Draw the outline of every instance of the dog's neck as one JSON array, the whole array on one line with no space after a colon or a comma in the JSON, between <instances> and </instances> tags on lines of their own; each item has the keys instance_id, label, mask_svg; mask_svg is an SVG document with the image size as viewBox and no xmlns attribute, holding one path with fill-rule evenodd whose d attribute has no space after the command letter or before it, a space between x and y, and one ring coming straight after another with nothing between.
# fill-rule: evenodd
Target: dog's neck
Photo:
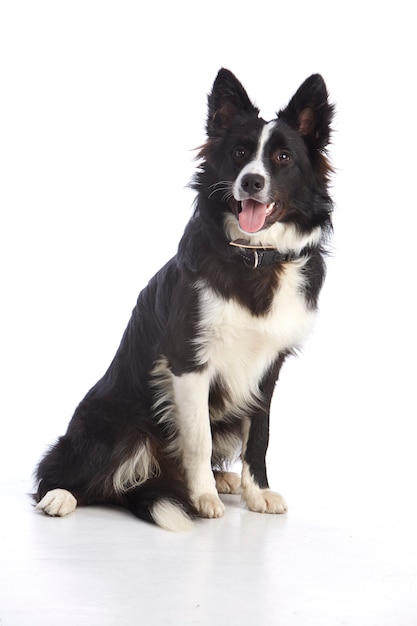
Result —
<instances>
[{"instance_id":1,"label":"dog's neck","mask_svg":"<svg viewBox=\"0 0 417 626\"><path fill-rule=\"evenodd\" d=\"M258 268L272 266L295 261L308 256L311 251L311 247L307 246L298 252L291 252L283 253L272 246L267 246L253 245L247 242L243 239L238 239L229 242L229 245L236 248L236 256L240 257L248 267L255 269Z\"/></svg>"}]
</instances>

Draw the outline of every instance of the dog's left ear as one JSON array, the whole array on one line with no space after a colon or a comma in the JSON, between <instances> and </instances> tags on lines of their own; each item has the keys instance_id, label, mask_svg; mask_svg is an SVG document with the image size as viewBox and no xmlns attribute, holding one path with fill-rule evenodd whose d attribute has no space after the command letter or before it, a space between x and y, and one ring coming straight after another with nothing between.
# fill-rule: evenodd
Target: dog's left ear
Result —
<instances>
[{"instance_id":1,"label":"dog's left ear","mask_svg":"<svg viewBox=\"0 0 417 626\"><path fill-rule=\"evenodd\" d=\"M314 74L307 79L300 87L289 103L287 107L278 113L278 117L297 130L303 137L309 147L316 149L323 149L329 142L334 108L328 101L328 94L324 80L319 74Z\"/></svg>"},{"instance_id":2,"label":"dog's left ear","mask_svg":"<svg viewBox=\"0 0 417 626\"><path fill-rule=\"evenodd\" d=\"M245 90L233 73L226 69L222 68L218 73L213 85L212 91L208 97L208 102L207 135L211 137L221 136L236 116L242 113L247 113L252 114L258 117L260 111L251 102Z\"/></svg>"}]
</instances>

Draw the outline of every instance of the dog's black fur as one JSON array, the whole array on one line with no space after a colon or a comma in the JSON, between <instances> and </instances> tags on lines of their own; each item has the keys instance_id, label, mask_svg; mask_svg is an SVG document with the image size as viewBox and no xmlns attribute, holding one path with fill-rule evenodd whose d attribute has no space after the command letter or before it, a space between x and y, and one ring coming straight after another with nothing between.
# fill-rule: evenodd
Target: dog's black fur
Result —
<instances>
[{"instance_id":1,"label":"dog's black fur","mask_svg":"<svg viewBox=\"0 0 417 626\"><path fill-rule=\"evenodd\" d=\"M53 516L66 514L75 508L75 502L66 506L71 493L80 504L112 503L124 506L140 518L174 529L188 516L219 517L223 512L210 481L210 466L215 471L218 491L238 492L239 480L223 471L240 454L243 462L242 493L250 509L269 512L283 512L287 509L281 497L269 491L265 465L269 425L269 408L276 380L285 357L297 347L298 340L278 338L275 348L251 374L249 399L246 395L246 372L239 371L247 357L244 344L245 333L252 333L253 352L257 353L257 343L253 338L266 325L275 342L279 313L272 313L290 284L300 320L314 312L325 274L324 247L331 228L330 214L332 206L327 189L331 169L324 151L329 139L333 110L322 78L315 74L305 81L290 102L270 125L263 141L261 136L267 125L237 79L227 70L220 70L208 99L207 141L200 151L201 162L193 184L197 194L195 210L180 242L177 255L158 272L141 293L114 359L103 378L89 391L76 410L67 431L47 453L37 468L37 506ZM206 398L191 394L195 407L196 425L191 418L194 408L186 407L186 393L172 391L177 384L182 385L188 379L209 381ZM226 376L217 353L222 341L242 356L233 361L233 384ZM252 208L266 211L260 228L239 226L246 199ZM232 344L235 329L221 320L211 336L216 317L228 313L236 309L236 343ZM210 421L210 451L201 403L209 406L206 419ZM290 296L285 300L285 325L292 313ZM236 233L243 239L230 245ZM267 186L268 201L261 198ZM260 258L265 262L254 268ZM256 354L257 363L264 356ZM158 509L156 503L168 505Z\"/></svg>"}]
</instances>

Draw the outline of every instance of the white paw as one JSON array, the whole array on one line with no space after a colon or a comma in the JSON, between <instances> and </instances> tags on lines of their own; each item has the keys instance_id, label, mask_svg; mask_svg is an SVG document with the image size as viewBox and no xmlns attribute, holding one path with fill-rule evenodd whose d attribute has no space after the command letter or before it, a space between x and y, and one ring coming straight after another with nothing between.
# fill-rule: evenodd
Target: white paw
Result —
<instances>
[{"instance_id":1,"label":"white paw","mask_svg":"<svg viewBox=\"0 0 417 626\"><path fill-rule=\"evenodd\" d=\"M41 510L51 516L58 516L62 517L73 513L77 505L77 501L73 495L68 491L64 489L55 489L48 492L41 501L37 504L36 509Z\"/></svg>"},{"instance_id":2,"label":"white paw","mask_svg":"<svg viewBox=\"0 0 417 626\"><path fill-rule=\"evenodd\" d=\"M263 513L278 514L286 513L288 509L287 505L284 499L280 494L267 489L257 491L253 491L249 494L245 494L245 500L248 507L251 511Z\"/></svg>"},{"instance_id":3,"label":"white paw","mask_svg":"<svg viewBox=\"0 0 417 626\"><path fill-rule=\"evenodd\" d=\"M215 476L216 486L218 493L227 494L240 494L241 479L240 475L236 473L228 472L215 472Z\"/></svg>"},{"instance_id":4,"label":"white paw","mask_svg":"<svg viewBox=\"0 0 417 626\"><path fill-rule=\"evenodd\" d=\"M218 518L223 516L225 509L224 505L216 494L206 493L194 498L194 503L201 516L207 518Z\"/></svg>"}]
</instances>

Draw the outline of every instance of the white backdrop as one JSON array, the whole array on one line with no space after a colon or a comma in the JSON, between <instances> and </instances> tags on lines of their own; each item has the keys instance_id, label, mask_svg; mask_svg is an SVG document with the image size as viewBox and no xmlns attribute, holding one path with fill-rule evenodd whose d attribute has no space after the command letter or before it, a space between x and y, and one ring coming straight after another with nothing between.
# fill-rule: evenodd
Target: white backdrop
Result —
<instances>
[{"instance_id":1,"label":"white backdrop","mask_svg":"<svg viewBox=\"0 0 417 626\"><path fill-rule=\"evenodd\" d=\"M332 186L336 203L334 249L316 328L301 357L286 364L274 402L269 467L271 483L291 499L323 499L338 506L389 503L415 490L415 356L416 344L415 251L416 210L415 27L417 20L416 2L287 2L260 0L252 5L243 1L175 2L4 1L0 7L0 154L2 315L1 334L1 483L6 490L12 479L30 484L31 471L45 447L63 433L77 403L106 369L116 349L141 287L173 253L191 212L193 193L186 188L194 167L192 150L204 141L206 96L221 65L234 71L268 120L287 102L302 81L313 72L322 72L337 108L332 155L337 172Z\"/></svg>"}]
</instances>

